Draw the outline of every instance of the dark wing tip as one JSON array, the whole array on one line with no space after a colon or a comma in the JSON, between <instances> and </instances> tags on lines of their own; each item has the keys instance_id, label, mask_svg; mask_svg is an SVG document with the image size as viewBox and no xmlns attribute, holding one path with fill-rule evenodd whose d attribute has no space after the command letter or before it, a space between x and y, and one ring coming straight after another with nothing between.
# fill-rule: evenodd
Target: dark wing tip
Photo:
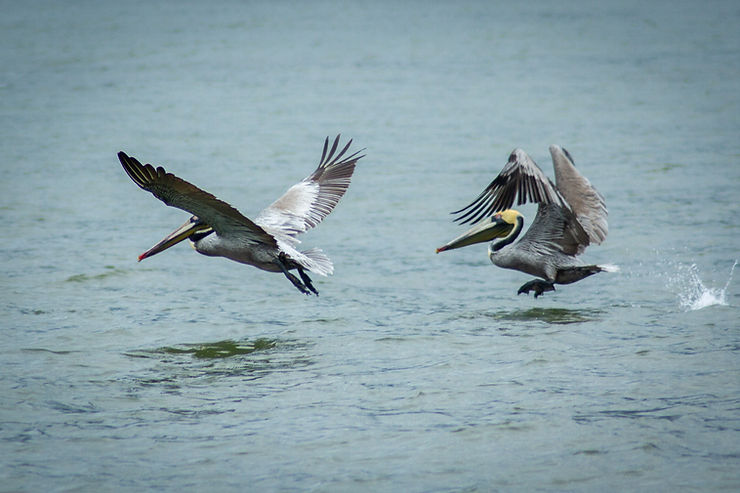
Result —
<instances>
[{"instance_id":1,"label":"dark wing tip","mask_svg":"<svg viewBox=\"0 0 740 493\"><path fill-rule=\"evenodd\" d=\"M570 161L573 166L575 166L575 164L574 160L569 152L565 148L561 147L561 149Z\"/></svg>"},{"instance_id":2,"label":"dark wing tip","mask_svg":"<svg viewBox=\"0 0 740 493\"><path fill-rule=\"evenodd\" d=\"M333 164L332 160L336 161L346 150L347 146L342 150L337 158L334 158L334 155L339 144L341 134L338 134L335 138L333 142L332 147L327 152L329 137L326 137L322 153L321 159L319 163L319 168L329 166Z\"/></svg>"},{"instance_id":3,"label":"dark wing tip","mask_svg":"<svg viewBox=\"0 0 740 493\"><path fill-rule=\"evenodd\" d=\"M359 155L367 149L365 148L355 151L351 155L345 156L353 142L352 138L337 152L341 134L336 136L330 149L328 147L329 138L327 137L324 144L321 161L316 169L307 179L310 180L320 180L328 173L332 177L342 170L349 168L353 168L357 161L365 156L365 154Z\"/></svg>"},{"instance_id":4,"label":"dark wing tip","mask_svg":"<svg viewBox=\"0 0 740 493\"><path fill-rule=\"evenodd\" d=\"M516 148L509 154L507 163L490 184L480 193L478 197L465 207L451 213L458 216L453 220L462 224L470 223L475 224L490 216L496 211L510 208L518 198L518 204L521 205L527 201L527 191L532 196L532 192L527 189L532 187L527 182L526 172L523 168L525 161L520 160L520 157L528 157L522 149ZM538 201L533 197L529 197L533 201Z\"/></svg>"},{"instance_id":5,"label":"dark wing tip","mask_svg":"<svg viewBox=\"0 0 740 493\"><path fill-rule=\"evenodd\" d=\"M329 167L339 164L343 164L352 160L356 161L366 156L364 154L358 156L359 153L364 152L367 148L363 148L353 153L348 157L344 157L347 152L353 143L353 139L350 139L338 153L337 151L341 137L341 134L337 134L332 144L331 148L329 148L329 137L326 137L319 166L320 168Z\"/></svg>"},{"instance_id":6,"label":"dark wing tip","mask_svg":"<svg viewBox=\"0 0 740 493\"><path fill-rule=\"evenodd\" d=\"M124 167L132 165L131 164L131 160L135 161L136 160L132 158L122 151L119 151L117 155L120 162Z\"/></svg>"},{"instance_id":7,"label":"dark wing tip","mask_svg":"<svg viewBox=\"0 0 740 493\"><path fill-rule=\"evenodd\" d=\"M329 137L327 136L324 143L321 160L320 159L320 164L324 162L326 155L328 147L328 143Z\"/></svg>"},{"instance_id":8,"label":"dark wing tip","mask_svg":"<svg viewBox=\"0 0 740 493\"><path fill-rule=\"evenodd\" d=\"M128 156L122 150L118 154L119 160L128 176L142 189L149 191L149 185L157 178L157 174L162 177L165 173L164 169L160 167L155 171L154 167L149 164L143 165L135 158Z\"/></svg>"}]
</instances>

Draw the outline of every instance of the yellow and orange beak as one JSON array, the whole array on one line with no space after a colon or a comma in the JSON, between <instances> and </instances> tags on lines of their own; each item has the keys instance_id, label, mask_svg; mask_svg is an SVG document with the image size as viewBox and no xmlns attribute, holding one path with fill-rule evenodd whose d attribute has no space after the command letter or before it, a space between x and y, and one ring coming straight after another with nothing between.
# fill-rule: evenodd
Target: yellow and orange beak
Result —
<instances>
[{"instance_id":1,"label":"yellow and orange beak","mask_svg":"<svg viewBox=\"0 0 740 493\"><path fill-rule=\"evenodd\" d=\"M491 241L496 238L501 238L507 236L515 226L507 222L502 219L501 214L497 214L486 219L473 227L463 234L444 245L436 249L436 253L463 247L482 242Z\"/></svg>"}]
</instances>

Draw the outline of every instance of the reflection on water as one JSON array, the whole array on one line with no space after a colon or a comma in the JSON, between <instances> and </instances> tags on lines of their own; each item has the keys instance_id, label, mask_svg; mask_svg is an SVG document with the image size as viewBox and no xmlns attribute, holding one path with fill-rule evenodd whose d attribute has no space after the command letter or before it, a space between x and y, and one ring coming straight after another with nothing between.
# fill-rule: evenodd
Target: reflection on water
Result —
<instances>
[{"instance_id":1,"label":"reflection on water","mask_svg":"<svg viewBox=\"0 0 740 493\"><path fill-rule=\"evenodd\" d=\"M535 321L544 322L550 324L570 324L588 322L601 320L605 312L599 309L574 309L562 308L536 307L535 308L521 309L506 311L490 311L461 315L455 318L469 319L486 318L495 320L516 321Z\"/></svg>"},{"instance_id":2,"label":"reflection on water","mask_svg":"<svg viewBox=\"0 0 740 493\"><path fill-rule=\"evenodd\" d=\"M305 344L294 341L261 338L253 340L226 340L214 342L192 343L126 352L126 357L150 359L158 363L149 370L156 373L157 377L140 379L141 383L150 384L166 383L176 385L183 380L217 376L221 377L236 376L246 377L250 380L260 378L275 371L309 366L312 362L305 354Z\"/></svg>"},{"instance_id":3,"label":"reflection on water","mask_svg":"<svg viewBox=\"0 0 740 493\"><path fill-rule=\"evenodd\" d=\"M110 266L105 266L106 271L96 274L84 274L86 273L76 274L71 276L66 279L66 282L74 282L78 283L97 280L103 280L112 277L123 275L127 273L126 270L117 268L109 265Z\"/></svg>"}]
</instances>

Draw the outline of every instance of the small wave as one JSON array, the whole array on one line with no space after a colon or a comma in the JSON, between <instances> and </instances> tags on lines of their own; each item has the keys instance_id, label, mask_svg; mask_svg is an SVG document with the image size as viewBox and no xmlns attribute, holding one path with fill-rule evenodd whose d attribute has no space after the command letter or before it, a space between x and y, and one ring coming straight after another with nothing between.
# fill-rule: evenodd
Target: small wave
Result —
<instances>
[{"instance_id":1,"label":"small wave","mask_svg":"<svg viewBox=\"0 0 740 493\"><path fill-rule=\"evenodd\" d=\"M729 277L723 288L715 288L707 287L700 278L698 268L696 264L692 264L689 266L679 266L678 271L673 276L669 278L669 286L673 288L677 293L680 306L687 311L693 311L716 305L727 305L726 293L732 278L733 273L738 261L735 260L730 270Z\"/></svg>"}]
</instances>

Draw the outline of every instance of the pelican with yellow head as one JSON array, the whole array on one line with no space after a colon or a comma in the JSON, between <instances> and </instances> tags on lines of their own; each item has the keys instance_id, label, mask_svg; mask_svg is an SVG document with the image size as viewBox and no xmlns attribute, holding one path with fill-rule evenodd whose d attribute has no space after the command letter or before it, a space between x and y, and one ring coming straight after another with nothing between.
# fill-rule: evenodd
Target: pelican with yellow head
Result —
<instances>
[{"instance_id":1,"label":"pelican with yellow head","mask_svg":"<svg viewBox=\"0 0 740 493\"><path fill-rule=\"evenodd\" d=\"M605 266L583 264L578 257L592 243L601 244L608 234L607 213L604 198L576 168L569 153L561 147L553 145L549 148L555 170L556 184L552 182L523 150L517 148L510 154L508 162L499 174L471 204L453 213L459 215L455 220L464 223L472 222L474 226L466 232L437 249L437 253L489 241L488 256L494 265L523 272L539 278L526 283L519 288L518 294L534 291L535 298L547 291L555 291L554 284L570 284L596 273L608 270ZM519 206L529 202L538 203L537 215L526 233L516 242L524 227L524 216L511 208L516 200Z\"/></svg>"}]
</instances>

